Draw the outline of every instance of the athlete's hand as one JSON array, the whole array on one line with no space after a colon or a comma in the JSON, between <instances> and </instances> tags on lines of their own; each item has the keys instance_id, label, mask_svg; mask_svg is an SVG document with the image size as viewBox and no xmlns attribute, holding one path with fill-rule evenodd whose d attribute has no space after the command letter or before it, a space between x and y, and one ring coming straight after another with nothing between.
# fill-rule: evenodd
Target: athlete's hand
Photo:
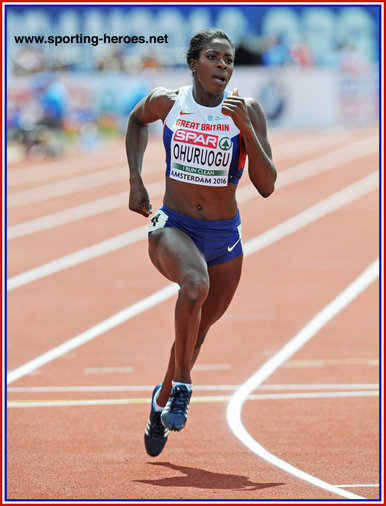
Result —
<instances>
[{"instance_id":1,"label":"athlete's hand","mask_svg":"<svg viewBox=\"0 0 386 506\"><path fill-rule=\"evenodd\" d=\"M129 198L129 202L128 206L130 210L138 213L146 217L148 217L152 212L152 206L150 202L148 193L145 187L141 181L137 183L132 183L130 186Z\"/></svg>"},{"instance_id":2,"label":"athlete's hand","mask_svg":"<svg viewBox=\"0 0 386 506\"><path fill-rule=\"evenodd\" d=\"M245 131L252 128L252 124L249 115L246 103L244 98L238 95L238 88L235 88L232 93L224 100L222 108L222 113L225 115L229 115L232 119L241 132Z\"/></svg>"}]
</instances>

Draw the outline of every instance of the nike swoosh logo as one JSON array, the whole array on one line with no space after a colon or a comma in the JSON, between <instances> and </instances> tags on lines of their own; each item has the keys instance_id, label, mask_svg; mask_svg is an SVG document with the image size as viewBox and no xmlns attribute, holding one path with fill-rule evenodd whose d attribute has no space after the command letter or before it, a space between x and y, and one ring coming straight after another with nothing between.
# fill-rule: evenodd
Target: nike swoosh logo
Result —
<instances>
[{"instance_id":1,"label":"nike swoosh logo","mask_svg":"<svg viewBox=\"0 0 386 506\"><path fill-rule=\"evenodd\" d=\"M194 112L183 112L181 110L179 114L182 115L194 114Z\"/></svg>"},{"instance_id":2,"label":"nike swoosh logo","mask_svg":"<svg viewBox=\"0 0 386 506\"><path fill-rule=\"evenodd\" d=\"M228 252L231 252L235 247L241 239L239 238L237 242L233 245L230 247L228 245Z\"/></svg>"}]
</instances>

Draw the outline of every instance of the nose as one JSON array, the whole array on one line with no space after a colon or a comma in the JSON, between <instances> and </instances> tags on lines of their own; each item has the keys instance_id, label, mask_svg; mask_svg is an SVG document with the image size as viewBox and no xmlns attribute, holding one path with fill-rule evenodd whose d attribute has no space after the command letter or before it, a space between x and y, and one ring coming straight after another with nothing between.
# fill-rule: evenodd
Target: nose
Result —
<instances>
[{"instance_id":1,"label":"nose","mask_svg":"<svg viewBox=\"0 0 386 506\"><path fill-rule=\"evenodd\" d=\"M220 58L217 63L217 67L220 69L226 69L227 67L227 66L224 60Z\"/></svg>"}]
</instances>

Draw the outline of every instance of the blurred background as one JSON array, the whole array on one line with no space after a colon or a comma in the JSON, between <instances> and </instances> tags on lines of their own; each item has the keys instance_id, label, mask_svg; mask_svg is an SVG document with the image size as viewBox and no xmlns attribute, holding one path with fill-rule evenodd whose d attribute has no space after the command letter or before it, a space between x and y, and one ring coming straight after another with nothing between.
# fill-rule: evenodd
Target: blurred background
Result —
<instances>
[{"instance_id":1,"label":"blurred background","mask_svg":"<svg viewBox=\"0 0 386 506\"><path fill-rule=\"evenodd\" d=\"M202 29L213 26L226 30L236 46L236 69L229 88L238 86L240 95L257 97L265 111L269 125L285 128L321 128L336 125L375 126L379 119L379 85L380 5L299 5L279 6L247 5L141 5L6 5L7 128L8 162L19 161L26 158L47 159L60 157L70 152L88 152L97 150L111 143L122 142L128 115L135 104L155 86L165 86L172 89L192 82L185 59L190 37ZM73 36L78 34L96 36L143 35L168 36L168 43L150 44L63 43L56 46L48 43L16 44L15 35ZM163 125L152 125L152 132L157 133Z\"/></svg>"}]
</instances>

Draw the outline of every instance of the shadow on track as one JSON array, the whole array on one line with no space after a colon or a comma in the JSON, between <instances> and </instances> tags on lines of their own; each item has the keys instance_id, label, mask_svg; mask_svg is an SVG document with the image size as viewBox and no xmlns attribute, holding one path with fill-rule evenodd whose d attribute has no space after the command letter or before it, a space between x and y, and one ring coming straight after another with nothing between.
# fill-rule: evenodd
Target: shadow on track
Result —
<instances>
[{"instance_id":1,"label":"shadow on track","mask_svg":"<svg viewBox=\"0 0 386 506\"><path fill-rule=\"evenodd\" d=\"M251 491L284 485L284 483L257 483L250 481L249 477L233 474L219 473L196 468L177 465L167 462L156 462L149 465L161 466L181 472L185 476L175 476L166 478L146 479L133 481L152 485L170 487L187 487L205 489L243 490L247 490Z\"/></svg>"}]
</instances>

